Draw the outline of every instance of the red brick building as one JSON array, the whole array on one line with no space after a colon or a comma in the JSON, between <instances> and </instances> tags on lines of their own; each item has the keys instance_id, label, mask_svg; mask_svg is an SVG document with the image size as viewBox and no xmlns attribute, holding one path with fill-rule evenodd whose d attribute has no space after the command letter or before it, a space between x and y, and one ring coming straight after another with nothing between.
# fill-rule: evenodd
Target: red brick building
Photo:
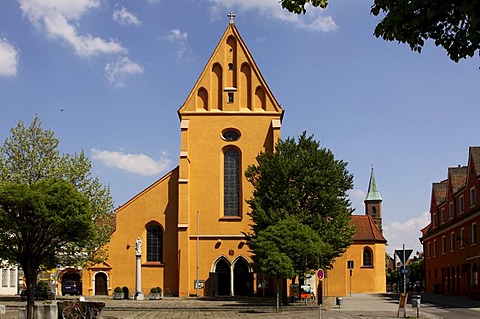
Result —
<instances>
[{"instance_id":1,"label":"red brick building","mask_svg":"<svg viewBox=\"0 0 480 319\"><path fill-rule=\"evenodd\" d=\"M422 231L422 239L425 256L426 284L426 292L450 295L465 295L477 298L480 297L479 271L480 265L480 245L477 230L480 225L480 202L479 198L480 186L480 147L469 147L468 166L449 167L447 179L432 184L432 190L430 210L431 222Z\"/></svg>"}]
</instances>

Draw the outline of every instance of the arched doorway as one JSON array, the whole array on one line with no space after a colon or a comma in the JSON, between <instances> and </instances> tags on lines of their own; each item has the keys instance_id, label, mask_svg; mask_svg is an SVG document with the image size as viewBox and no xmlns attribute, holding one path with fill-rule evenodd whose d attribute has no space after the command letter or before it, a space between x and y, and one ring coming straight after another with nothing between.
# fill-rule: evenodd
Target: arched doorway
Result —
<instances>
[{"instance_id":1,"label":"arched doorway","mask_svg":"<svg viewBox=\"0 0 480 319\"><path fill-rule=\"evenodd\" d=\"M108 294L107 285L107 276L106 274L102 272L99 272L95 274L95 295L106 295Z\"/></svg>"},{"instance_id":2,"label":"arched doorway","mask_svg":"<svg viewBox=\"0 0 480 319\"><path fill-rule=\"evenodd\" d=\"M251 278L248 264L245 259L239 258L235 263L233 268L234 284L234 296L246 296L250 294L251 290L250 288L252 284L251 282Z\"/></svg>"},{"instance_id":3,"label":"arched doorway","mask_svg":"<svg viewBox=\"0 0 480 319\"><path fill-rule=\"evenodd\" d=\"M218 296L230 296L231 292L231 269L229 264L226 260L222 258L217 263L215 267L216 281L216 290Z\"/></svg>"}]
</instances>

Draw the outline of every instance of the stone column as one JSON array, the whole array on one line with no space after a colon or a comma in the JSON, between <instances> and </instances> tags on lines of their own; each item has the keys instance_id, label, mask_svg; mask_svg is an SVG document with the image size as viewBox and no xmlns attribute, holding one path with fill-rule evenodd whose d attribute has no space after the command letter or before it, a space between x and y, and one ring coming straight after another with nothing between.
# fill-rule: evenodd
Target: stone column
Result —
<instances>
[{"instance_id":1,"label":"stone column","mask_svg":"<svg viewBox=\"0 0 480 319\"><path fill-rule=\"evenodd\" d=\"M134 300L144 300L144 295L142 291L141 276L141 258L142 252L141 248L142 246L142 242L140 237L138 237L136 241L136 286L134 296Z\"/></svg>"}]
</instances>

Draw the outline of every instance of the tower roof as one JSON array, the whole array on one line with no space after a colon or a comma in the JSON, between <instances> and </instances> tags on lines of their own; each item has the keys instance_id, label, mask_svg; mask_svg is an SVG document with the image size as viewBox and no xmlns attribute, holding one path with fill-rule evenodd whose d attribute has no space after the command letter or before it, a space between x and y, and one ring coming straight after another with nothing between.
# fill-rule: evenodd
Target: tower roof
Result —
<instances>
[{"instance_id":1,"label":"tower roof","mask_svg":"<svg viewBox=\"0 0 480 319\"><path fill-rule=\"evenodd\" d=\"M374 172L374 170L372 166L369 184L368 191L367 195L364 201L382 201L376 182Z\"/></svg>"}]
</instances>

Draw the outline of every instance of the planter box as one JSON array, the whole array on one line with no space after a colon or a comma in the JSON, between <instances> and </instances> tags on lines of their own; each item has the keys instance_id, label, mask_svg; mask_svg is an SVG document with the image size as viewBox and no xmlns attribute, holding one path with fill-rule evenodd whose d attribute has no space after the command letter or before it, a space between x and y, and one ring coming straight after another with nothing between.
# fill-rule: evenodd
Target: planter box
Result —
<instances>
[{"instance_id":1,"label":"planter box","mask_svg":"<svg viewBox=\"0 0 480 319\"><path fill-rule=\"evenodd\" d=\"M119 293L114 292L113 295L113 299L116 300L120 300L124 298L124 293L122 292L117 292Z\"/></svg>"},{"instance_id":2,"label":"planter box","mask_svg":"<svg viewBox=\"0 0 480 319\"><path fill-rule=\"evenodd\" d=\"M163 293L150 293L148 299L151 300L159 300L163 298Z\"/></svg>"}]
</instances>

